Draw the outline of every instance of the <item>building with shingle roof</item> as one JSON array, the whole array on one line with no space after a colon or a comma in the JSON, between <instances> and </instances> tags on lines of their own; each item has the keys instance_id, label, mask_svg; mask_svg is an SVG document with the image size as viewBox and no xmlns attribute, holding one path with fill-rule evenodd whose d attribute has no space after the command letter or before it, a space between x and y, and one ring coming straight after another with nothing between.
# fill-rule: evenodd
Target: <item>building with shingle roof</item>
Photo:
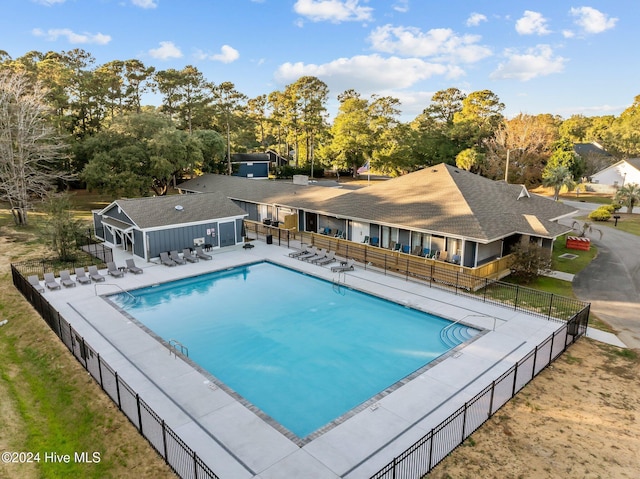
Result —
<instances>
[{"instance_id":1,"label":"building with shingle roof","mask_svg":"<svg viewBox=\"0 0 640 479\"><path fill-rule=\"evenodd\" d=\"M339 233L344 238L357 242L368 242L387 248L394 248L401 244L401 250L425 255L444 250L464 266L475 267L507 254L512 246L520 241L534 241L550 249L554 239L572 229L558 223L558 219L572 215L576 210L563 204L528 192L524 186L493 181L443 163L399 177L354 190L307 185L298 185L276 181L256 181L217 175L205 175L179 185L181 191L195 193L214 190L223 193L248 213L248 219L256 221L283 221L285 217L296 216L297 229L304 231Z\"/></svg>"},{"instance_id":2,"label":"building with shingle roof","mask_svg":"<svg viewBox=\"0 0 640 479\"><path fill-rule=\"evenodd\" d=\"M122 248L147 261L158 256L162 251L181 250L198 245L205 245L212 248L217 248L234 245L243 242L242 221L248 214L219 191L197 195L178 195L115 200L102 210L94 212L94 226L97 236L113 247Z\"/></svg>"}]
</instances>

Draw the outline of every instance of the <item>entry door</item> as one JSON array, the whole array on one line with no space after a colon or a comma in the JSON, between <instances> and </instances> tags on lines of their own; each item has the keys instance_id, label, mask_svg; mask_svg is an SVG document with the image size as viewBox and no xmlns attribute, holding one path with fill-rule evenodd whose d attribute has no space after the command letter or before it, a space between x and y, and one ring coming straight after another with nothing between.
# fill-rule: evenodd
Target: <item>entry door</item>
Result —
<instances>
[{"instance_id":1,"label":"entry door","mask_svg":"<svg viewBox=\"0 0 640 479\"><path fill-rule=\"evenodd\" d=\"M305 212L305 231L312 232L317 232L317 214L315 213Z\"/></svg>"},{"instance_id":2,"label":"entry door","mask_svg":"<svg viewBox=\"0 0 640 479\"><path fill-rule=\"evenodd\" d=\"M231 222L229 223L221 223L219 226L219 231L220 247L231 246L236 245L235 230L235 223Z\"/></svg>"}]
</instances>

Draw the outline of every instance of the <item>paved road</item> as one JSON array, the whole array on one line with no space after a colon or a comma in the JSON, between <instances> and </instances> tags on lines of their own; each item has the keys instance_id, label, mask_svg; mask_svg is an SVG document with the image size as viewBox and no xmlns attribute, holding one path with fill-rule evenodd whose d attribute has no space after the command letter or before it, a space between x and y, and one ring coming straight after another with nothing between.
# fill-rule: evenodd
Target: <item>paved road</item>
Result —
<instances>
[{"instance_id":1,"label":"paved road","mask_svg":"<svg viewBox=\"0 0 640 479\"><path fill-rule=\"evenodd\" d=\"M615 329L619 338L630 348L640 349L640 237L626 233L614 228L602 227L603 235L600 240L597 234L591 235L593 244L598 247L598 255L590 265L575 276L573 283L574 291L579 299L590 302L592 312ZM591 209L590 204L577 203L571 205L583 209ZM563 220L562 223L571 225L573 220Z\"/></svg>"}]
</instances>

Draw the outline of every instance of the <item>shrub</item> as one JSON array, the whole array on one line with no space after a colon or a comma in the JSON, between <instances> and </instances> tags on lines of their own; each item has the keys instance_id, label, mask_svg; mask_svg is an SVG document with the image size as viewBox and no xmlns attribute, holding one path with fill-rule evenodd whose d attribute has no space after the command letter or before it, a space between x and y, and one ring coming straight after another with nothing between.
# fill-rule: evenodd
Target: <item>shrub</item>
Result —
<instances>
[{"instance_id":1,"label":"shrub","mask_svg":"<svg viewBox=\"0 0 640 479\"><path fill-rule=\"evenodd\" d=\"M600 207L593 211L589 214L588 218L594 221L607 221L611 218L612 214L608 206L610 205L606 205Z\"/></svg>"},{"instance_id":2,"label":"shrub","mask_svg":"<svg viewBox=\"0 0 640 479\"><path fill-rule=\"evenodd\" d=\"M519 243L512 248L513 260L510 267L512 276L518 281L527 284L542 274L551 271L551 267L552 261L550 251L541 247L535 243Z\"/></svg>"}]
</instances>

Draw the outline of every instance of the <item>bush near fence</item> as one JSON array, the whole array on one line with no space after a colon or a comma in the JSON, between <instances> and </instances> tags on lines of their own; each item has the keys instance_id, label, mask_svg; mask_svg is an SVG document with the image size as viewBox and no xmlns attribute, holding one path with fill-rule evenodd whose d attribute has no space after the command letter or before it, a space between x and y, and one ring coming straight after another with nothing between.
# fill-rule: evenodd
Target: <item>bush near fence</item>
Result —
<instances>
[{"instance_id":1,"label":"bush near fence","mask_svg":"<svg viewBox=\"0 0 640 479\"><path fill-rule=\"evenodd\" d=\"M26 279L16 266L11 264L13 284L32 305L69 350L131 422L179 477L186 479L220 479L200 458L164 421L118 374L100 355L62 316Z\"/></svg>"}]
</instances>

